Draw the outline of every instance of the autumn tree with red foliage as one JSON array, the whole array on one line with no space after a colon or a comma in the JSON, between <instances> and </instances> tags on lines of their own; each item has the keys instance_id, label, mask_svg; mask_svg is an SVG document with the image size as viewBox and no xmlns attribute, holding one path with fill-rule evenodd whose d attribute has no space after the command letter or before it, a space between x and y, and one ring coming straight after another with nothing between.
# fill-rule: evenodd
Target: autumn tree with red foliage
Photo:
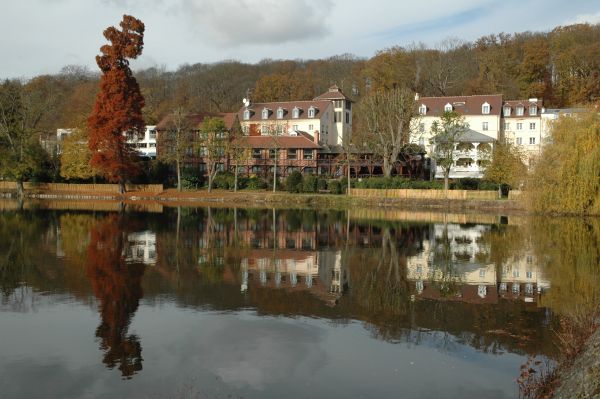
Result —
<instances>
[{"instance_id":1,"label":"autumn tree with red foliage","mask_svg":"<svg viewBox=\"0 0 600 399\"><path fill-rule=\"evenodd\" d=\"M93 111L88 119L89 137L89 147L92 152L91 166L96 169L110 181L119 184L121 192L125 192L125 184L128 179L138 174L140 169L137 163L137 156L136 151L127 145L124 133L133 134L143 134L145 125L142 114L144 100L138 84L129 67L129 58L134 59L141 54L143 47L143 36L145 28L143 22L129 15L124 15L120 24L121 30L114 27L109 27L103 32L104 36L111 44L101 46L101 55L96 56L96 61L102 72L99 91Z\"/></svg>"}]
</instances>

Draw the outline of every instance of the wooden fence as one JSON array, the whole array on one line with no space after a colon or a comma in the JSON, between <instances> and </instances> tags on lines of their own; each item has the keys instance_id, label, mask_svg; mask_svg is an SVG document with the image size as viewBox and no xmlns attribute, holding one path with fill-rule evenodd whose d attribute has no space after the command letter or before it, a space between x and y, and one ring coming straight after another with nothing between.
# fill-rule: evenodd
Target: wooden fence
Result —
<instances>
[{"instance_id":1,"label":"wooden fence","mask_svg":"<svg viewBox=\"0 0 600 399\"><path fill-rule=\"evenodd\" d=\"M114 193L119 193L119 184L78 184L56 183L38 183L24 182L24 190L54 191L80 193L78 192L91 192ZM129 184L125 186L127 191L131 191L155 193L159 193L164 191L163 184L139 185L133 185ZM16 190L16 183L14 182L0 181L0 190Z\"/></svg>"},{"instance_id":2,"label":"wooden fence","mask_svg":"<svg viewBox=\"0 0 600 399\"><path fill-rule=\"evenodd\" d=\"M462 190L448 190L447 197L444 190L401 189L358 189L354 188L349 192L353 196L366 198L387 199L440 199L463 200L494 200L498 198L498 191L484 191Z\"/></svg>"}]
</instances>

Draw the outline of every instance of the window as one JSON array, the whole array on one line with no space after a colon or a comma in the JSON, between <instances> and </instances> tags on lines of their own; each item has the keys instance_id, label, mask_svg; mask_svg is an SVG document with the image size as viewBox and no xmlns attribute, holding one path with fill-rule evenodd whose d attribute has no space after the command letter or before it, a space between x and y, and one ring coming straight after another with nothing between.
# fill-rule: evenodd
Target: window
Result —
<instances>
[{"instance_id":1,"label":"window","mask_svg":"<svg viewBox=\"0 0 600 399\"><path fill-rule=\"evenodd\" d=\"M156 143L151 143L149 144L150 148L155 148L156 147Z\"/></svg>"},{"instance_id":2,"label":"window","mask_svg":"<svg viewBox=\"0 0 600 399\"><path fill-rule=\"evenodd\" d=\"M156 130L150 130L149 134L149 138L152 139L156 139L156 134L157 134Z\"/></svg>"},{"instance_id":3,"label":"window","mask_svg":"<svg viewBox=\"0 0 600 399\"><path fill-rule=\"evenodd\" d=\"M536 128L536 123L532 122L534 123L530 123L529 125L529 129L531 130L535 130Z\"/></svg>"},{"instance_id":4,"label":"window","mask_svg":"<svg viewBox=\"0 0 600 399\"><path fill-rule=\"evenodd\" d=\"M243 118L245 120L249 120L250 118L250 110L246 109L245 111L244 109Z\"/></svg>"},{"instance_id":5,"label":"window","mask_svg":"<svg viewBox=\"0 0 600 399\"><path fill-rule=\"evenodd\" d=\"M522 139L521 137L517 137L516 140L516 144L518 145L522 145Z\"/></svg>"},{"instance_id":6,"label":"window","mask_svg":"<svg viewBox=\"0 0 600 399\"><path fill-rule=\"evenodd\" d=\"M298 107L294 107L294 108L292 112L292 117L296 119L298 119L300 114L300 109Z\"/></svg>"},{"instance_id":7,"label":"window","mask_svg":"<svg viewBox=\"0 0 600 399\"><path fill-rule=\"evenodd\" d=\"M298 125L294 125L292 126L293 130L293 131L297 131L299 130L299 126Z\"/></svg>"},{"instance_id":8,"label":"window","mask_svg":"<svg viewBox=\"0 0 600 399\"><path fill-rule=\"evenodd\" d=\"M304 149L303 152L303 159L308 160L312 160L313 158L313 150L311 149Z\"/></svg>"},{"instance_id":9,"label":"window","mask_svg":"<svg viewBox=\"0 0 600 399\"><path fill-rule=\"evenodd\" d=\"M242 131L244 135L248 135L249 133L249 126L247 125L243 125L242 127Z\"/></svg>"},{"instance_id":10,"label":"window","mask_svg":"<svg viewBox=\"0 0 600 399\"><path fill-rule=\"evenodd\" d=\"M503 112L505 117L510 116L511 114L511 107L507 105L505 107L504 105Z\"/></svg>"},{"instance_id":11,"label":"window","mask_svg":"<svg viewBox=\"0 0 600 399\"><path fill-rule=\"evenodd\" d=\"M346 119L345 117L346 121L345 119L346 124L349 124L350 122L350 115L347 111L346 113Z\"/></svg>"},{"instance_id":12,"label":"window","mask_svg":"<svg viewBox=\"0 0 600 399\"><path fill-rule=\"evenodd\" d=\"M269 117L269 110L268 108L264 108L262 111L262 119L268 119Z\"/></svg>"},{"instance_id":13,"label":"window","mask_svg":"<svg viewBox=\"0 0 600 399\"><path fill-rule=\"evenodd\" d=\"M484 114L486 115L490 113L490 106L486 101L482 106L482 114Z\"/></svg>"},{"instance_id":14,"label":"window","mask_svg":"<svg viewBox=\"0 0 600 399\"><path fill-rule=\"evenodd\" d=\"M264 136L269 134L269 126L265 124L261 125L261 135L263 135Z\"/></svg>"},{"instance_id":15,"label":"window","mask_svg":"<svg viewBox=\"0 0 600 399\"><path fill-rule=\"evenodd\" d=\"M510 130L510 124L509 122L505 122L504 124L504 128L505 132L506 130Z\"/></svg>"},{"instance_id":16,"label":"window","mask_svg":"<svg viewBox=\"0 0 600 399\"><path fill-rule=\"evenodd\" d=\"M342 108L344 103L344 101L342 100L335 100L334 103L334 107L337 108Z\"/></svg>"},{"instance_id":17,"label":"window","mask_svg":"<svg viewBox=\"0 0 600 399\"><path fill-rule=\"evenodd\" d=\"M253 159L261 159L262 157L262 150L260 149L253 149L252 151L252 155Z\"/></svg>"},{"instance_id":18,"label":"window","mask_svg":"<svg viewBox=\"0 0 600 399\"><path fill-rule=\"evenodd\" d=\"M275 159L276 151L275 149L269 149L269 158L271 159Z\"/></svg>"},{"instance_id":19,"label":"window","mask_svg":"<svg viewBox=\"0 0 600 399\"><path fill-rule=\"evenodd\" d=\"M516 115L519 116L523 116L524 114L524 107L521 105L520 105L516 107Z\"/></svg>"},{"instance_id":20,"label":"window","mask_svg":"<svg viewBox=\"0 0 600 399\"><path fill-rule=\"evenodd\" d=\"M536 138L534 137L530 137L529 140L529 144L532 145L536 144Z\"/></svg>"},{"instance_id":21,"label":"window","mask_svg":"<svg viewBox=\"0 0 600 399\"><path fill-rule=\"evenodd\" d=\"M532 116L536 116L537 114L537 106L533 105L529 107L529 115Z\"/></svg>"},{"instance_id":22,"label":"window","mask_svg":"<svg viewBox=\"0 0 600 399\"><path fill-rule=\"evenodd\" d=\"M522 130L522 128L523 124L521 123L517 123L516 126L516 130Z\"/></svg>"},{"instance_id":23,"label":"window","mask_svg":"<svg viewBox=\"0 0 600 399\"><path fill-rule=\"evenodd\" d=\"M425 125L424 123L420 123L419 126L419 132L423 133L424 131L425 133Z\"/></svg>"},{"instance_id":24,"label":"window","mask_svg":"<svg viewBox=\"0 0 600 399\"><path fill-rule=\"evenodd\" d=\"M280 107L279 107L277 111L277 119L282 119L284 114L284 109Z\"/></svg>"},{"instance_id":25,"label":"window","mask_svg":"<svg viewBox=\"0 0 600 399\"><path fill-rule=\"evenodd\" d=\"M422 104L419 108L419 114L421 115L425 115L427 111L427 109L426 105Z\"/></svg>"},{"instance_id":26,"label":"window","mask_svg":"<svg viewBox=\"0 0 600 399\"><path fill-rule=\"evenodd\" d=\"M447 103L444 107L444 112L452 112L453 108L451 104L449 103Z\"/></svg>"},{"instance_id":27,"label":"window","mask_svg":"<svg viewBox=\"0 0 600 399\"><path fill-rule=\"evenodd\" d=\"M283 125L277 125L276 128L276 135L280 136L281 135L283 134Z\"/></svg>"},{"instance_id":28,"label":"window","mask_svg":"<svg viewBox=\"0 0 600 399\"><path fill-rule=\"evenodd\" d=\"M308 124L308 129L309 131L313 131L314 127L313 123L312 125L311 123L309 126Z\"/></svg>"},{"instance_id":29,"label":"window","mask_svg":"<svg viewBox=\"0 0 600 399\"><path fill-rule=\"evenodd\" d=\"M334 112L334 123L342 122L342 113L341 111L338 111Z\"/></svg>"},{"instance_id":30,"label":"window","mask_svg":"<svg viewBox=\"0 0 600 399\"><path fill-rule=\"evenodd\" d=\"M310 118L314 118L315 116L316 111L315 107L313 107L311 106L308 111L308 117Z\"/></svg>"},{"instance_id":31,"label":"window","mask_svg":"<svg viewBox=\"0 0 600 399\"><path fill-rule=\"evenodd\" d=\"M423 137L419 138L419 144L420 146L424 146L425 145L425 141Z\"/></svg>"},{"instance_id":32,"label":"window","mask_svg":"<svg viewBox=\"0 0 600 399\"><path fill-rule=\"evenodd\" d=\"M288 149L287 152L287 159L292 160L296 160L297 158L297 149Z\"/></svg>"},{"instance_id":33,"label":"window","mask_svg":"<svg viewBox=\"0 0 600 399\"><path fill-rule=\"evenodd\" d=\"M533 274L532 271L526 271L526 277L527 279L531 279L533 278Z\"/></svg>"},{"instance_id":34,"label":"window","mask_svg":"<svg viewBox=\"0 0 600 399\"><path fill-rule=\"evenodd\" d=\"M479 285L478 288L478 296L482 298L485 298L487 294L487 287L484 285Z\"/></svg>"},{"instance_id":35,"label":"window","mask_svg":"<svg viewBox=\"0 0 600 399\"><path fill-rule=\"evenodd\" d=\"M488 129L488 122L482 122L482 129L483 131L487 131Z\"/></svg>"},{"instance_id":36,"label":"window","mask_svg":"<svg viewBox=\"0 0 600 399\"><path fill-rule=\"evenodd\" d=\"M479 272L479 277L481 278L485 278L486 272L486 270L484 269L480 269Z\"/></svg>"}]
</instances>

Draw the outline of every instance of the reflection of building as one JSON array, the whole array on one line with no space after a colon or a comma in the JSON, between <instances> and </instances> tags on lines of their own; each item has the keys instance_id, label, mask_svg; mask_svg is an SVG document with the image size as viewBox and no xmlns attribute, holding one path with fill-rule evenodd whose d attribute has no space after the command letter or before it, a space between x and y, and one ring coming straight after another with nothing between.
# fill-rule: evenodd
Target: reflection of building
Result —
<instances>
[{"instance_id":1,"label":"reflection of building","mask_svg":"<svg viewBox=\"0 0 600 399\"><path fill-rule=\"evenodd\" d=\"M519 299L528 302L536 302L538 294L549 287L549 282L545 280L535 258L526 251L523 255L513 257L510 261L506 261L500 273L489 257L491 247L483 241L483 234L489 231L490 227L481 225L468 226L448 224L450 225L434 225L432 238L423 242L423 251L407 259L407 277L413 284L415 294L418 298L457 300L469 302L495 302L500 297L510 299Z\"/></svg>"},{"instance_id":2,"label":"reflection of building","mask_svg":"<svg viewBox=\"0 0 600 399\"><path fill-rule=\"evenodd\" d=\"M128 235L128 242L130 244L126 247L125 254L126 262L133 263L142 263L148 265L152 265L156 264L156 234L149 230L145 231L132 233Z\"/></svg>"},{"instance_id":3,"label":"reflection of building","mask_svg":"<svg viewBox=\"0 0 600 399\"><path fill-rule=\"evenodd\" d=\"M295 251L282 249L275 252L268 250L252 250L248 256L241 259L241 290L245 292L253 287L266 287L295 290L307 290L330 303L334 304L347 286L348 275L341 262L341 251Z\"/></svg>"}]
</instances>

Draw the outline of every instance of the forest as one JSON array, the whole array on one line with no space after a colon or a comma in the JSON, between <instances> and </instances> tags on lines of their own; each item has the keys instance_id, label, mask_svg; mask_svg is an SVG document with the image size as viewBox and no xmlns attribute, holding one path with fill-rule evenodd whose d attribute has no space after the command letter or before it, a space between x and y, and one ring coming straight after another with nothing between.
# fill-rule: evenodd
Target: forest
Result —
<instances>
[{"instance_id":1,"label":"forest","mask_svg":"<svg viewBox=\"0 0 600 399\"><path fill-rule=\"evenodd\" d=\"M546 107L567 107L597 102L600 98L600 25L579 24L558 27L548 32L501 33L484 36L472 42L450 37L431 47L419 44L383 49L368 59L345 54L314 60L279 60L265 59L254 65L230 59L212 64L199 63L180 66L175 72L159 67L134 71L145 101L143 113L146 124L154 124L178 107L194 112L233 112L241 108L241 99L249 94L254 102L311 99L335 83L348 95L358 102L369 91L388 88L406 88L425 96L463 95L502 93L505 99L541 97ZM56 74L38 76L25 80L4 81L0 91L18 89L30 117L31 129L50 132L63 128L83 126L92 109L99 88L100 74L85 67L70 64ZM9 101L6 95L0 95L0 101Z\"/></svg>"}]
</instances>

